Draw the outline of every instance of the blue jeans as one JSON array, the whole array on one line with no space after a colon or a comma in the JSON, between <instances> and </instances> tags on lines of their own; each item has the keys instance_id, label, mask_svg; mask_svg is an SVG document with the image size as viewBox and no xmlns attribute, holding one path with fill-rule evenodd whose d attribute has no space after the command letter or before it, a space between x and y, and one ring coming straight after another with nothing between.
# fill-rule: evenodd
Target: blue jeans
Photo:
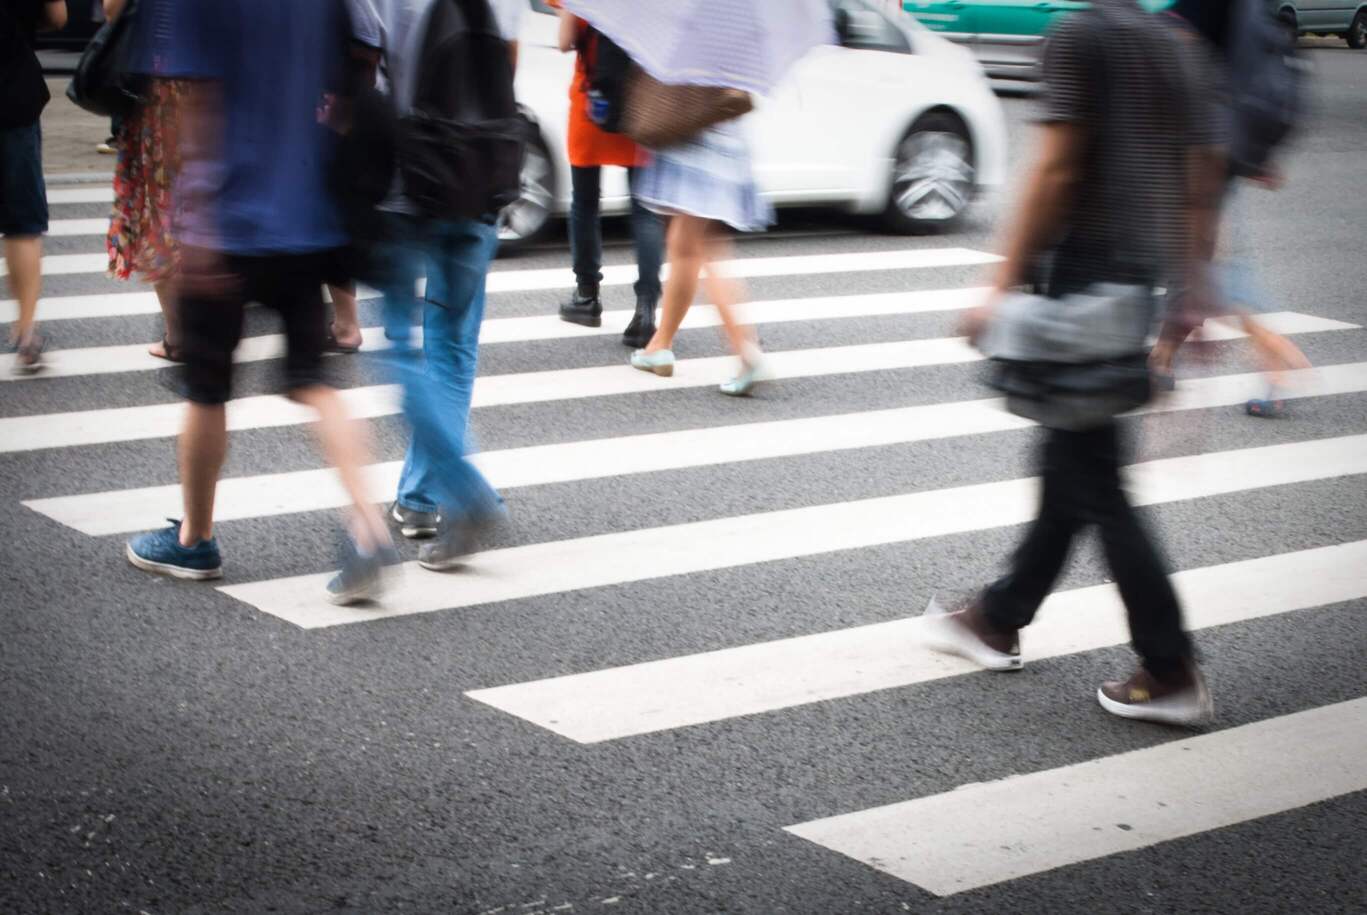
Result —
<instances>
[{"instance_id":1,"label":"blue jeans","mask_svg":"<svg viewBox=\"0 0 1367 915\"><path fill-rule=\"evenodd\" d=\"M379 247L380 285L383 294L385 332L393 347L385 357L403 391L403 411L413 430L397 493L398 504L413 511L440 512L448 519L485 516L501 511L501 497L467 458L467 429L477 365L477 343L485 305L485 281L497 244L496 227L468 219L426 224L406 216L387 214L386 241ZM421 301L415 295L415 282L424 269L427 277L426 295ZM411 328L421 319L423 330L423 349L415 347Z\"/></svg>"},{"instance_id":2,"label":"blue jeans","mask_svg":"<svg viewBox=\"0 0 1367 915\"><path fill-rule=\"evenodd\" d=\"M602 248L600 213L602 167L597 166L587 167L571 166L572 194L569 230L573 268L578 284L597 288L601 280ZM663 218L644 207L633 195L631 205L631 224L639 275L633 289L638 297L658 300L661 294L660 272L664 254L665 224ZM634 190L640 169L632 168L628 170L630 187Z\"/></svg>"}]
</instances>

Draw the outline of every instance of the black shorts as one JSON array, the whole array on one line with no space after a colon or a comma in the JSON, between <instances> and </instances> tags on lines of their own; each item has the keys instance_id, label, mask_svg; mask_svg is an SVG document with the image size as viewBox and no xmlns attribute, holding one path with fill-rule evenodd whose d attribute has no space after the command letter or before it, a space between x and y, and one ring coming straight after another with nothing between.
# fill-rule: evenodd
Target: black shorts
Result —
<instances>
[{"instance_id":1,"label":"black shorts","mask_svg":"<svg viewBox=\"0 0 1367 915\"><path fill-rule=\"evenodd\" d=\"M37 236L47 231L49 215L42 167L41 130L38 122L26 126L0 128L0 234L9 237Z\"/></svg>"},{"instance_id":2,"label":"black shorts","mask_svg":"<svg viewBox=\"0 0 1367 915\"><path fill-rule=\"evenodd\" d=\"M209 293L196 290L193 278L186 283L192 289L179 297L183 353L185 361L185 397L201 404L223 404L231 397L232 355L241 338L246 305L253 301L277 312L282 318L286 340L285 381L287 391L327 384L322 365L326 334L326 312L321 290L332 251L318 253L259 256L223 255L225 271L232 282L222 284L225 288ZM193 259L186 254L187 273Z\"/></svg>"}]
</instances>

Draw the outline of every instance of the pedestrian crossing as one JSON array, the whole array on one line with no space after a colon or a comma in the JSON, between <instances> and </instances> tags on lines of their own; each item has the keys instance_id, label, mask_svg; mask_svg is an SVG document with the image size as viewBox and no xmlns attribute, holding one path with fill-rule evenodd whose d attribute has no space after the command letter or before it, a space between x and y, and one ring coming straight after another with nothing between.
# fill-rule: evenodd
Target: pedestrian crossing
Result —
<instances>
[{"instance_id":1,"label":"pedestrian crossing","mask_svg":"<svg viewBox=\"0 0 1367 915\"><path fill-rule=\"evenodd\" d=\"M662 379L626 368L616 339L632 313L616 307L593 330L505 307L503 296L567 287L567 269L501 263L489 278L490 304L480 343L513 351L531 344L545 345L545 368L478 377L473 425L513 408L593 409L610 418L629 400L661 413L663 432L634 429L628 419L566 438L527 428L522 441L476 455L476 463L506 494L545 486L568 497L629 480L723 479L745 467L771 469L775 487L811 485L817 463L881 454L923 456L934 443L995 454L1019 451L1029 425L973 386L928 391L893 406L864 402L867 384L916 386L931 369L977 373L980 356L956 336L930 336L886 342L875 331L889 319L922 314L946 322L981 300L982 290L947 277L935 288L912 292L861 292L858 283L872 275L920 281L996 260L987 252L930 242L887 250L738 257L727 269L755 287L747 315L758 325L838 327L874 341L776 350L770 354L777 380L744 407L718 396L706 423L670 423L671 394L713 387L734 372L733 358L681 355L674 378ZM895 790L900 800L830 808L821 798L772 825L775 837L856 861L936 897L965 893L1366 791L1367 698L1353 698L1186 737L1155 729L1140 749L978 783L970 765L952 791ZM1036 510L1037 480L1005 468L999 474L837 499L817 489L785 507L727 504L698 489L702 520L678 520L623 503L610 531L515 541L472 557L463 571L441 576L406 563L391 592L377 606L335 607L321 598L331 555L279 577L252 577L250 557L228 553L229 581L218 588L184 586L204 614L232 607L315 638L416 624L411 618L501 613L539 598L589 608L609 589L660 590L722 574L761 577L780 564L819 563L899 544L914 565L917 548L957 537L970 544L1028 521ZM686 755L692 738L729 723L777 721L807 707L991 676L920 646L921 607L910 603L901 615L770 638L719 635L722 645L564 663L460 688L450 699L583 753L665 738ZM1337 416L1367 401L1366 331L1351 322L1298 312L1263 316L1272 329L1340 354L1334 361L1287 376L1284 396L1313 419L1277 425L1241 418L1238 405L1264 391L1261 377L1242 364L1213 365L1141 411L1156 429L1210 427L1192 453L1138 459L1125 471L1134 503L1219 517L1246 494L1277 496L1317 485L1360 500L1367 474L1367 428L1313 420L1316 408ZM145 342L119 326L90 345L53 350L47 374L4 387L0 461L61 462L96 447L111 455L177 435L184 408L159 385ZM1360 615L1367 597L1367 541L1352 532L1332 543L1277 542L1275 527L1231 562L1180 563L1174 579L1196 638L1233 626L1260 627L1317 611ZM57 530L86 536L117 565L120 536L155 527L179 509L170 441L165 457L127 481L44 476L20 501ZM346 501L335 476L312 459L306 466L266 457L248 460L220 485L216 515L228 546L239 521L287 531L304 515L339 509ZM1112 583L1070 587L1052 595L1022 640L1027 666L1125 645L1124 610ZM84 275L104 272L103 254L54 254L40 317L48 325L155 313L155 295ZM228 407L235 449L252 430L290 430L312 421L311 413L277 396L246 396ZM398 413L397 393L388 385L355 384L342 392L355 416L380 417ZM397 453L367 469L375 500L391 499L401 468ZM237 361L263 363L280 358L282 338L269 333L245 339ZM826 379L838 400L777 407L803 379ZM558 346L602 344L601 364L558 368ZM813 279L809 297L765 298L766 279ZM56 205L107 201L106 188L57 188L49 194ZM54 219L58 236L99 235L104 220ZM1237 363L1242 330L1212 322L1205 338L1225 342ZM53 388L72 392L64 409L22 407ZM690 333L717 327L716 315L701 307L684 324ZM649 600L640 600L640 627L669 626ZM607 267L605 285L628 285L635 268ZM383 329L367 327L363 350L383 351ZM553 628L595 625L558 613ZM1097 727L1132 727L1097 714Z\"/></svg>"}]
</instances>

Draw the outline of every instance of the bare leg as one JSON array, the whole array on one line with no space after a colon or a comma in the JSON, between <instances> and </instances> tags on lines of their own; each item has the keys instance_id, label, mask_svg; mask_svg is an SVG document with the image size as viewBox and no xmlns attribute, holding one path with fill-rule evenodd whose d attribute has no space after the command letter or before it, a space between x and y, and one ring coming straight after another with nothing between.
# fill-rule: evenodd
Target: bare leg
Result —
<instances>
[{"instance_id":1,"label":"bare leg","mask_svg":"<svg viewBox=\"0 0 1367 915\"><path fill-rule=\"evenodd\" d=\"M718 270L717 264L729 259L732 252L731 239L715 226L710 232L706 244L706 264L704 268L704 284L705 292L717 309L726 335L733 351L747 363L755 345L755 335L752 327L742 322L737 313L737 306L744 297L744 290L742 284Z\"/></svg>"},{"instance_id":2,"label":"bare leg","mask_svg":"<svg viewBox=\"0 0 1367 915\"><path fill-rule=\"evenodd\" d=\"M1310 368L1310 363L1301 350L1287 338L1270 330L1250 315L1241 315L1241 323L1243 329L1255 346L1264 371L1270 383L1275 387L1283 385L1285 371Z\"/></svg>"},{"instance_id":3,"label":"bare leg","mask_svg":"<svg viewBox=\"0 0 1367 915\"><path fill-rule=\"evenodd\" d=\"M180 467L184 514L180 532L180 543L188 548L212 536L214 502L217 482L228 448L225 406L190 402L179 443Z\"/></svg>"},{"instance_id":4,"label":"bare leg","mask_svg":"<svg viewBox=\"0 0 1367 915\"><path fill-rule=\"evenodd\" d=\"M352 530L358 546L363 552L372 553L379 547L391 543L388 531L379 511L371 499L365 478L365 468L369 461L369 451L364 430L352 422L340 398L333 389L323 386L311 386L291 392L291 398L316 410L319 418L315 431L328 461L335 467L352 502L354 516Z\"/></svg>"},{"instance_id":5,"label":"bare leg","mask_svg":"<svg viewBox=\"0 0 1367 915\"><path fill-rule=\"evenodd\" d=\"M10 289L19 306L19 318L10 329L9 339L12 344L26 343L32 335L35 327L37 302L41 291L42 279L41 272L42 236L6 237L4 246Z\"/></svg>"},{"instance_id":6,"label":"bare leg","mask_svg":"<svg viewBox=\"0 0 1367 915\"><path fill-rule=\"evenodd\" d=\"M655 334L646 347L647 353L672 348L674 338L696 294L698 279L705 257L705 234L707 221L690 215L678 214L671 218L667 239L667 254L670 270L662 295L661 318Z\"/></svg>"},{"instance_id":7,"label":"bare leg","mask_svg":"<svg viewBox=\"0 0 1367 915\"><path fill-rule=\"evenodd\" d=\"M164 326L164 339L173 348L178 346L180 341L180 329L176 309L176 291L173 279L166 279L152 284L163 316ZM149 346L149 353L159 358L170 358L161 339Z\"/></svg>"},{"instance_id":8,"label":"bare leg","mask_svg":"<svg viewBox=\"0 0 1367 915\"><path fill-rule=\"evenodd\" d=\"M357 301L354 285L341 286L329 284L328 289L334 308L334 317L332 325L332 331L338 344L344 346L359 346L361 342Z\"/></svg>"}]
</instances>

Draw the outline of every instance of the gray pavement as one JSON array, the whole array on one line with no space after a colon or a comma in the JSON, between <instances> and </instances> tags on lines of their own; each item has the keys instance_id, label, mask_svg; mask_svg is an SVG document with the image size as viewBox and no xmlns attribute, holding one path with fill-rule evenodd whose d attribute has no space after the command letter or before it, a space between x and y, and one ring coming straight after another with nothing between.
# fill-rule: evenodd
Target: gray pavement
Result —
<instances>
[{"instance_id":1,"label":"gray pavement","mask_svg":"<svg viewBox=\"0 0 1367 915\"><path fill-rule=\"evenodd\" d=\"M22 505L21 501L175 483L174 442L159 438L0 453L0 912L417 912L492 913L1367 912L1367 791L1341 791L1267 815L1253 812L1159 842L943 897L784 831L786 826L1166 745L1193 735L1109 718L1091 698L1099 680L1128 672L1132 657L1124 644L1039 660L1013 678L970 673L587 744L465 696L467 692L904 619L919 612L933 590L968 588L995 575L1022 528L957 529L943 536L650 578L471 606L315 629L300 628L212 588L151 578L126 565L122 535L90 536ZM1011 480L1030 475L1032 430L1015 430L511 488L500 549ZM1367 325L1358 259L1367 206L1360 193L1367 55L1327 45L1309 53L1319 75L1315 116L1287 162L1288 189L1253 201L1251 229L1266 284L1289 312ZM479 408L473 426L484 451L965 401L987 397L980 367L963 363L779 380L742 402L696 387ZM1367 697L1367 600L1361 596L1209 628L1197 633L1220 716L1190 753L1197 770L1235 729ZM1177 570L1190 570L1367 540L1364 474L1309 475L1297 466L1292 482L1167 502L1144 510ZM814 213L788 214L773 234L740 242L738 257L793 257L794 274L750 281L754 300L959 288L982 282L977 267L804 275L796 269L806 255L958 246L988 250L1005 199L994 195L951 237L894 238L853 219ZM1367 435L1367 392L1299 399L1285 420L1255 421L1233 405L1130 419L1137 462ZM323 510L221 522L230 585L326 571L333 562L337 515ZM0 383L0 420L174 402L163 372L133 372ZM953 312L764 324L759 333L773 352L950 336ZM619 365L626 353L614 336L488 344L480 352L483 376ZM226 476L276 474L321 466L305 426L234 431ZM53 345L67 349L150 342L159 330L153 314L48 322ZM1318 365L1367 362L1367 329L1337 329L1295 338ZM1183 365L1184 380L1252 370L1247 347L1232 340ZM490 319L552 314L557 293L494 293ZM49 277L47 297L140 291L93 273ZM1058 587L1072 590L1108 581L1098 548L1088 542ZM498 263L500 271L564 266L563 239ZM381 383L379 370L366 355L333 361L341 387ZM372 422L379 461L402 458L403 423L391 416ZM273 393L279 366L267 360L239 370L239 394ZM1017 171L1029 146L1030 99L1009 98ZM680 357L723 355L714 329L683 332ZM50 238L48 254L99 253L100 237ZM664 568L701 546L679 537L646 558ZM448 580L453 604L480 586L479 563ZM78 159L50 160L49 172L107 169L108 158ZM53 218L90 218L108 211L102 204L57 204ZM630 260L620 225L610 232L608 260ZM629 308L629 287L608 289L607 307ZM1312 786L1346 778L1327 769L1296 779ZM248 334L273 332L267 315L251 315ZM995 848L990 830L965 859ZM1270 793L1249 787L1250 811Z\"/></svg>"}]
</instances>

